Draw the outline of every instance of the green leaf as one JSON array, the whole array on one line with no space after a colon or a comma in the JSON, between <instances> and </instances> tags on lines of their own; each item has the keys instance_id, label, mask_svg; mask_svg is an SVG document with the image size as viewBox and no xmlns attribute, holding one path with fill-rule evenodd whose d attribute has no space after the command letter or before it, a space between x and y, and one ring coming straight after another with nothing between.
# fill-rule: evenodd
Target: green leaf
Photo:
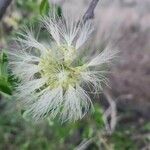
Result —
<instances>
[{"instance_id":1,"label":"green leaf","mask_svg":"<svg viewBox=\"0 0 150 150\"><path fill-rule=\"evenodd\" d=\"M10 95L12 94L12 87L8 79L9 79L8 66L8 57L6 53L2 52L0 55L0 92L3 93Z\"/></svg>"},{"instance_id":2,"label":"green leaf","mask_svg":"<svg viewBox=\"0 0 150 150\"><path fill-rule=\"evenodd\" d=\"M97 126L97 127L102 128L104 127L103 112L102 109L98 104L95 104L94 107L95 110L93 114L92 112L92 117L95 122Z\"/></svg>"},{"instance_id":3,"label":"green leaf","mask_svg":"<svg viewBox=\"0 0 150 150\"><path fill-rule=\"evenodd\" d=\"M42 1L40 5L40 14L43 15L47 15L49 12L50 8L48 0L42 0Z\"/></svg>"},{"instance_id":4,"label":"green leaf","mask_svg":"<svg viewBox=\"0 0 150 150\"><path fill-rule=\"evenodd\" d=\"M60 17L62 17L62 10L60 6L57 6L57 15Z\"/></svg>"},{"instance_id":5,"label":"green leaf","mask_svg":"<svg viewBox=\"0 0 150 150\"><path fill-rule=\"evenodd\" d=\"M6 94L11 95L12 94L12 90L11 86L4 77L0 77L0 91Z\"/></svg>"},{"instance_id":6,"label":"green leaf","mask_svg":"<svg viewBox=\"0 0 150 150\"><path fill-rule=\"evenodd\" d=\"M0 56L0 76L4 76L6 79L8 76L8 69L7 71L8 63L8 57L7 56L3 51Z\"/></svg>"}]
</instances>

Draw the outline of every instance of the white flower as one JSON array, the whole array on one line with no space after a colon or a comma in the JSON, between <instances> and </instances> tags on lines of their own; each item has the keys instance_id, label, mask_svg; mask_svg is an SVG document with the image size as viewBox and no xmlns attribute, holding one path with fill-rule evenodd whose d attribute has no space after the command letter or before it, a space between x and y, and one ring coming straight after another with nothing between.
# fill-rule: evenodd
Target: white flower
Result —
<instances>
[{"instance_id":1,"label":"white flower","mask_svg":"<svg viewBox=\"0 0 150 150\"><path fill-rule=\"evenodd\" d=\"M113 58L117 52L109 49L106 49L99 54L91 60L83 63L81 58L81 61L78 58L80 50L85 42L89 37L93 30L91 23L87 22L84 24L75 21L70 17L65 17L65 19L61 19L54 16L52 17L46 17L42 19L45 28L53 39L49 44L43 44L38 41L34 37L33 32L27 29L25 34L20 33L20 37L18 40L22 48L15 52L11 53L11 60L10 65L12 69L14 74L20 77L21 81L20 85L18 85L16 94L15 94L21 103L21 108L24 109L26 114L31 116L35 120L39 120L48 117L52 118L59 117L63 121L74 121L82 118L88 111L92 107L92 103L90 98L86 89L89 89L89 92L99 92L102 88L102 84L108 80L104 77L103 70L100 69L102 65L110 62Z\"/></svg>"}]
</instances>

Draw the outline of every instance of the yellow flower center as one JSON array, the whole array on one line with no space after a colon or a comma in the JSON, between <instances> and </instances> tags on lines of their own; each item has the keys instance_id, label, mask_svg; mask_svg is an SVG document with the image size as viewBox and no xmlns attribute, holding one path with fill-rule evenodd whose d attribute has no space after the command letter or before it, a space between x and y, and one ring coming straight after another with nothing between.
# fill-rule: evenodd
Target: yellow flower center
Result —
<instances>
[{"instance_id":1,"label":"yellow flower center","mask_svg":"<svg viewBox=\"0 0 150 150\"><path fill-rule=\"evenodd\" d=\"M85 70L85 66L82 66L74 67L71 65L72 61L72 59L71 57L75 57L73 56L72 56L75 51L74 49L70 49L70 52L66 49L63 47L61 47L61 49L64 55L64 59L60 60L59 60L55 57L52 56L50 52L46 53L48 54L42 57L40 63L39 61L39 66L41 71L40 72L41 76L44 77L48 78L47 86L51 87L49 88L54 88L60 86L60 85L65 89L67 89L69 85L73 86L77 85L75 84L80 82L81 71L82 72L84 68ZM68 55L66 55L67 53L68 51ZM68 56L70 55L70 57Z\"/></svg>"}]
</instances>

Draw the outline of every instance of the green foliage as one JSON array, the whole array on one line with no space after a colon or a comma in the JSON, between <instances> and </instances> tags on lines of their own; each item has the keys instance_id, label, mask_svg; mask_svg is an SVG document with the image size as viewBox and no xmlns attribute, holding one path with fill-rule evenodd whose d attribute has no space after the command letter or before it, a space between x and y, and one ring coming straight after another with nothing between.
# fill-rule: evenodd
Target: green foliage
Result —
<instances>
[{"instance_id":1,"label":"green foliage","mask_svg":"<svg viewBox=\"0 0 150 150\"><path fill-rule=\"evenodd\" d=\"M150 132L150 122L146 123L143 127L143 130L149 132Z\"/></svg>"},{"instance_id":2,"label":"green foliage","mask_svg":"<svg viewBox=\"0 0 150 150\"><path fill-rule=\"evenodd\" d=\"M62 10L60 6L57 6L56 9L57 11L57 15L60 17L62 17Z\"/></svg>"},{"instance_id":3,"label":"green foliage","mask_svg":"<svg viewBox=\"0 0 150 150\"><path fill-rule=\"evenodd\" d=\"M130 136L126 135L127 134L123 131L118 131L116 132L112 135L112 136L111 140L114 145L114 149L117 150L137 150L136 144L134 142L131 138Z\"/></svg>"},{"instance_id":4,"label":"green foliage","mask_svg":"<svg viewBox=\"0 0 150 150\"><path fill-rule=\"evenodd\" d=\"M0 93L6 96L11 96L13 91L17 85L18 81L19 82L18 78L15 77L8 68L8 57L6 53L5 52L1 52L0 57Z\"/></svg>"},{"instance_id":5,"label":"green foliage","mask_svg":"<svg viewBox=\"0 0 150 150\"><path fill-rule=\"evenodd\" d=\"M38 12L38 9L37 9L39 6L39 0L17 0L16 3L17 8L23 9L21 10L29 13L30 11L30 13L33 12L33 13Z\"/></svg>"},{"instance_id":6,"label":"green foliage","mask_svg":"<svg viewBox=\"0 0 150 150\"><path fill-rule=\"evenodd\" d=\"M62 16L62 11L61 7L57 5L53 6L54 5L50 4L51 3L47 1L49 0L42 0L39 7L40 13L40 15L49 15L47 14L51 13L52 10L55 11L56 15L60 17Z\"/></svg>"},{"instance_id":7,"label":"green foliage","mask_svg":"<svg viewBox=\"0 0 150 150\"><path fill-rule=\"evenodd\" d=\"M100 106L97 104L95 104L94 107L95 110L93 114L92 112L92 117L90 118L94 118L93 119L96 123L97 127L102 128L104 127L104 122L102 118L103 118L103 111L101 107L102 106Z\"/></svg>"},{"instance_id":8,"label":"green foliage","mask_svg":"<svg viewBox=\"0 0 150 150\"><path fill-rule=\"evenodd\" d=\"M51 150L60 149L67 149L71 150L75 148L84 138L86 139L92 137L96 133L94 124L97 124L91 116L88 116L82 120L78 122L72 123L66 123L62 124L57 120L53 120L47 119L47 121L39 122L40 123L35 123L22 119L21 115L17 114L16 111L11 112L7 111L7 106L0 117L0 149L4 149L7 145L7 149L15 149L28 150L33 149L42 150L46 150L53 149ZM85 133L88 132L88 134Z\"/></svg>"},{"instance_id":9,"label":"green foliage","mask_svg":"<svg viewBox=\"0 0 150 150\"><path fill-rule=\"evenodd\" d=\"M42 0L40 4L40 14L43 15L48 15L48 14L50 10L50 5L48 1L49 0Z\"/></svg>"},{"instance_id":10,"label":"green foliage","mask_svg":"<svg viewBox=\"0 0 150 150\"><path fill-rule=\"evenodd\" d=\"M0 109L3 113L1 111L0 120L0 149L6 149L27 150L31 150L35 149L40 150L54 150L58 149L62 150L65 149L72 150L77 146L85 139L89 139L94 138L95 140L88 147L92 149L94 145L96 150L98 150L98 143L103 142L96 136L103 130L103 122L101 122L102 118L101 107L97 105L95 107L95 111L92 115L88 115L80 121L73 123L66 123L62 124L56 120L52 120L48 119L47 121L36 123L24 120L20 114L16 113L16 111L12 111L9 107L13 106L9 103L12 101L8 101L6 106L2 106L2 103L0 103ZM131 138L131 137L126 134L127 129L125 128L122 130L118 129L111 137L107 137L108 140L107 147L110 143L114 145L114 150L137 150L136 144ZM97 119L99 120L97 123Z\"/></svg>"},{"instance_id":11,"label":"green foliage","mask_svg":"<svg viewBox=\"0 0 150 150\"><path fill-rule=\"evenodd\" d=\"M145 124L142 129L144 132L149 133L150 133L150 121L146 123ZM146 140L149 144L150 142L150 136L149 135L145 137L145 142Z\"/></svg>"},{"instance_id":12,"label":"green foliage","mask_svg":"<svg viewBox=\"0 0 150 150\"><path fill-rule=\"evenodd\" d=\"M12 94L12 86L10 82L9 83L10 79L9 81L8 65L8 58L6 54L7 53L2 52L0 55L0 92L3 93L10 95Z\"/></svg>"}]
</instances>

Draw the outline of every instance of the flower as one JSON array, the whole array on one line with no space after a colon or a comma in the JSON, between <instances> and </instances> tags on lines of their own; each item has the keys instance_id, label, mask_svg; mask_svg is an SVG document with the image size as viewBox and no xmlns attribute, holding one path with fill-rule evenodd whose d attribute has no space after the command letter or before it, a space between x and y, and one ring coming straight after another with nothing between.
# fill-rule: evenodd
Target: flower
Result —
<instances>
[{"instance_id":1,"label":"flower","mask_svg":"<svg viewBox=\"0 0 150 150\"><path fill-rule=\"evenodd\" d=\"M98 55L91 59L91 56L86 62L81 58L79 59L81 49L83 45L87 40L91 34L93 30L92 24L89 20L84 24L80 21L75 21L70 17L59 18L54 15L53 16L45 17L42 20L44 27L53 39L50 43L44 43L37 41L33 34L32 30L26 29L24 33L20 33L18 40L21 46L21 47L18 51L11 53L11 60L10 65L13 72L16 75L21 79L21 83L18 86L15 95L20 103L20 107L25 110L25 114L31 116L35 120L39 120L48 117L52 118L59 117L63 121L75 121L82 118L88 111L92 106L92 102L87 90L88 88L90 92L99 92L102 88L102 83L107 81L103 74L103 70L100 69L103 64L107 64L113 59L117 52L118 51L113 51L107 48Z\"/></svg>"}]
</instances>

